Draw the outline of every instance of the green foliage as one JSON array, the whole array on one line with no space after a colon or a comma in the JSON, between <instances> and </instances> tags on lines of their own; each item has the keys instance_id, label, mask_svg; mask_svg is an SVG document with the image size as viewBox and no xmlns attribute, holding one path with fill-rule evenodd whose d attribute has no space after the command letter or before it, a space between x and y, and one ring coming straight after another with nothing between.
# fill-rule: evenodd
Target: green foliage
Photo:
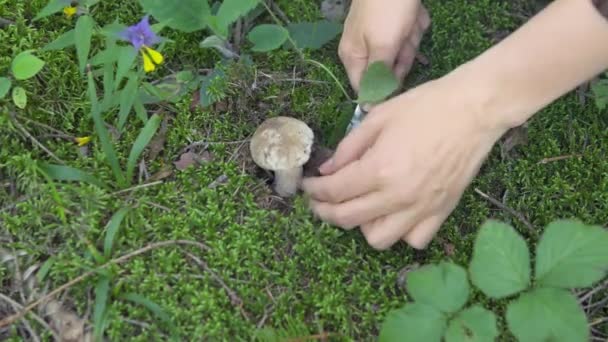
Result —
<instances>
[{"instance_id":1,"label":"green foliage","mask_svg":"<svg viewBox=\"0 0 608 342\"><path fill-rule=\"evenodd\" d=\"M530 258L525 241L512 227L489 219L481 228L478 234L469 266L471 281L489 297L498 298L519 294L517 298L509 302L506 314L507 327L519 341L588 341L590 333L585 314L576 297L565 288L580 286L590 286L605 276L608 269L606 254L608 231L601 227L586 225L578 221L568 220L557 220L548 225L537 248L536 281L531 287L530 274ZM391 311L386 317L380 335L382 341L440 341L442 337L447 341L492 341L498 336L496 315L478 304L462 309L468 300L468 281L466 272L458 266L445 263L425 266L408 274L407 288L415 302L406 304L403 308ZM577 280L569 281L573 273Z\"/></svg>"},{"instance_id":2,"label":"green foliage","mask_svg":"<svg viewBox=\"0 0 608 342\"><path fill-rule=\"evenodd\" d=\"M223 0L215 16L210 16L209 21L210 27L215 33L221 37L226 38L228 34L228 27L241 17L247 14L257 6L260 0Z\"/></svg>"},{"instance_id":3,"label":"green foliage","mask_svg":"<svg viewBox=\"0 0 608 342\"><path fill-rule=\"evenodd\" d=\"M362 78L360 84L358 103L362 104L367 103L371 104L381 102L391 95L398 87L399 83L391 69L382 61L375 61L369 65Z\"/></svg>"},{"instance_id":4,"label":"green foliage","mask_svg":"<svg viewBox=\"0 0 608 342\"><path fill-rule=\"evenodd\" d=\"M114 242L119 229L122 222L128 213L131 209L130 207L122 208L113 215L105 227L106 231L104 242L104 255L107 259L111 256Z\"/></svg>"},{"instance_id":5,"label":"green foliage","mask_svg":"<svg viewBox=\"0 0 608 342\"><path fill-rule=\"evenodd\" d=\"M95 23L91 17L87 15L84 15L79 17L76 23L74 34L75 40L76 50L81 72L84 72L88 59L91 47L91 40L93 35L93 31Z\"/></svg>"},{"instance_id":6,"label":"green foliage","mask_svg":"<svg viewBox=\"0 0 608 342\"><path fill-rule=\"evenodd\" d=\"M138 0L145 11L155 17L159 22L166 22L169 27L189 33L203 29L207 26L207 19L212 14L207 0L182 0L178 1L156 0Z\"/></svg>"},{"instance_id":7,"label":"green foliage","mask_svg":"<svg viewBox=\"0 0 608 342\"><path fill-rule=\"evenodd\" d=\"M19 86L17 86L12 89L12 99L15 106L21 109L25 109L27 105L27 102L28 98L25 89Z\"/></svg>"},{"instance_id":8,"label":"green foliage","mask_svg":"<svg viewBox=\"0 0 608 342\"><path fill-rule=\"evenodd\" d=\"M105 330L107 310L109 298L110 290L110 278L105 276L101 276L97 282L95 289L95 301L93 314L94 336L95 340L101 340L103 336L103 331Z\"/></svg>"},{"instance_id":9,"label":"green foliage","mask_svg":"<svg viewBox=\"0 0 608 342\"><path fill-rule=\"evenodd\" d=\"M292 23L287 26L290 35L298 49L310 49L314 50L322 48L326 44L333 40L335 38L342 32L343 26L339 23L322 20L323 21L311 22L306 22Z\"/></svg>"},{"instance_id":10,"label":"green foliage","mask_svg":"<svg viewBox=\"0 0 608 342\"><path fill-rule=\"evenodd\" d=\"M54 40L43 47L40 51L49 51L60 50L66 48L70 46L75 45L76 39L75 30L72 29L62 34Z\"/></svg>"},{"instance_id":11,"label":"green foliage","mask_svg":"<svg viewBox=\"0 0 608 342\"><path fill-rule=\"evenodd\" d=\"M45 173L51 178L56 180L65 181L74 181L83 182L95 185L101 188L105 188L107 186L95 177L87 173L75 168L63 165L57 165L45 163L40 163L39 167L41 171Z\"/></svg>"},{"instance_id":12,"label":"green foliage","mask_svg":"<svg viewBox=\"0 0 608 342\"><path fill-rule=\"evenodd\" d=\"M526 288L530 283L530 258L528 248L523 238L509 226L503 223L492 221L488 221L481 229L476 240L470 267L472 283L483 291L485 295L494 298L502 298L516 293Z\"/></svg>"},{"instance_id":13,"label":"green foliage","mask_svg":"<svg viewBox=\"0 0 608 342\"><path fill-rule=\"evenodd\" d=\"M11 88L12 84L11 80L9 78L5 77L0 77L0 99L3 99L9 92Z\"/></svg>"},{"instance_id":14,"label":"green foliage","mask_svg":"<svg viewBox=\"0 0 608 342\"><path fill-rule=\"evenodd\" d=\"M608 106L608 79L602 78L595 82L591 83L591 88L595 102L597 108L602 111Z\"/></svg>"},{"instance_id":15,"label":"green foliage","mask_svg":"<svg viewBox=\"0 0 608 342\"><path fill-rule=\"evenodd\" d=\"M279 48L288 39L289 33L286 29L281 26L272 24L262 24L255 27L249 32L247 37L251 43L253 43L252 51L261 52L267 52Z\"/></svg>"},{"instance_id":16,"label":"green foliage","mask_svg":"<svg viewBox=\"0 0 608 342\"><path fill-rule=\"evenodd\" d=\"M127 165L126 177L129 182L132 180L134 171L137 164L139 158L143 152L146 147L154 136L157 130L160 125L162 118L159 114L154 114L147 122L144 127L140 132L132 147L131 151L128 158Z\"/></svg>"},{"instance_id":17,"label":"green foliage","mask_svg":"<svg viewBox=\"0 0 608 342\"><path fill-rule=\"evenodd\" d=\"M70 6L72 0L50 0L47 4L37 15L34 19L34 21L36 21L56 13L60 11L65 7Z\"/></svg>"},{"instance_id":18,"label":"green foliage","mask_svg":"<svg viewBox=\"0 0 608 342\"><path fill-rule=\"evenodd\" d=\"M11 68L12 73L16 80L25 80L33 77L38 74L45 64L42 60L32 54L31 51L24 51L17 55L13 60Z\"/></svg>"}]
</instances>

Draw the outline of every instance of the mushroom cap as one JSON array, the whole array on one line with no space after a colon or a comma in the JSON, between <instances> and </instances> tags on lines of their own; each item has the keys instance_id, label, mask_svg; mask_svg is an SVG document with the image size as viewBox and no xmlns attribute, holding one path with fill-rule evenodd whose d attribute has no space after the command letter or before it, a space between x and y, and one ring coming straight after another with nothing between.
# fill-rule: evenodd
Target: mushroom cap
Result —
<instances>
[{"instance_id":1,"label":"mushroom cap","mask_svg":"<svg viewBox=\"0 0 608 342\"><path fill-rule=\"evenodd\" d=\"M270 118L265 121L258 127L251 140L250 145L250 152L255 163L262 168L273 171L278 170L286 170L302 166L309 160L314 139L314 134L311 128L303 122L297 119L289 117L280 116L278 117Z\"/></svg>"}]
</instances>

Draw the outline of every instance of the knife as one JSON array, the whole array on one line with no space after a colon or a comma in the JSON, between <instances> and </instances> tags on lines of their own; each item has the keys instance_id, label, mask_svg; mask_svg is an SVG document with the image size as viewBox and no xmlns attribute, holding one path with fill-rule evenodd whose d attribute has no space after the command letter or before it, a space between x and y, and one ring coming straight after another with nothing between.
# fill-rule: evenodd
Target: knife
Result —
<instances>
[{"instance_id":1,"label":"knife","mask_svg":"<svg viewBox=\"0 0 608 342\"><path fill-rule=\"evenodd\" d=\"M349 134L351 130L355 128L361 124L365 117L368 113L369 112L362 107L359 103L356 107L350 122L346 130L346 134Z\"/></svg>"}]
</instances>

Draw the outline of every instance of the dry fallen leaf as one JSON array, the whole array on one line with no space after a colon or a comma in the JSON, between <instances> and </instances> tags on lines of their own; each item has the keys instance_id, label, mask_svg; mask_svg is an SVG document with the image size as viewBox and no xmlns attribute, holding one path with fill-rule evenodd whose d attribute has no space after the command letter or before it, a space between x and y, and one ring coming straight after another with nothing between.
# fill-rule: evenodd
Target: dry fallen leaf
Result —
<instances>
[{"instance_id":1,"label":"dry fallen leaf","mask_svg":"<svg viewBox=\"0 0 608 342\"><path fill-rule=\"evenodd\" d=\"M152 182L161 180L170 177L173 173L173 168L169 165L165 165L148 179L148 182Z\"/></svg>"},{"instance_id":2,"label":"dry fallen leaf","mask_svg":"<svg viewBox=\"0 0 608 342\"><path fill-rule=\"evenodd\" d=\"M207 151L203 151L202 153L198 154L194 152L191 151L181 154L179 161L173 162L177 169L181 171L186 169L191 166L197 166L208 162L212 159L211 154Z\"/></svg>"}]
</instances>

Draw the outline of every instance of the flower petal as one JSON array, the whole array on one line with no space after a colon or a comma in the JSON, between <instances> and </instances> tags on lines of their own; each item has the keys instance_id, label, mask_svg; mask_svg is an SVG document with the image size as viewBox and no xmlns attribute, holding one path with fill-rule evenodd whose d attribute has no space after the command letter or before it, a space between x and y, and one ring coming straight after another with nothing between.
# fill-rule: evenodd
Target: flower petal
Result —
<instances>
[{"instance_id":1,"label":"flower petal","mask_svg":"<svg viewBox=\"0 0 608 342\"><path fill-rule=\"evenodd\" d=\"M145 51L147 55L151 58L154 63L154 64L159 65L163 63L164 59L161 53L149 47L145 46L144 47Z\"/></svg>"},{"instance_id":2,"label":"flower petal","mask_svg":"<svg viewBox=\"0 0 608 342\"><path fill-rule=\"evenodd\" d=\"M143 61L144 67L144 71L148 73L153 71L156 69L156 65L154 64L152 60L148 55L147 53L143 52L143 49L142 51Z\"/></svg>"}]
</instances>

